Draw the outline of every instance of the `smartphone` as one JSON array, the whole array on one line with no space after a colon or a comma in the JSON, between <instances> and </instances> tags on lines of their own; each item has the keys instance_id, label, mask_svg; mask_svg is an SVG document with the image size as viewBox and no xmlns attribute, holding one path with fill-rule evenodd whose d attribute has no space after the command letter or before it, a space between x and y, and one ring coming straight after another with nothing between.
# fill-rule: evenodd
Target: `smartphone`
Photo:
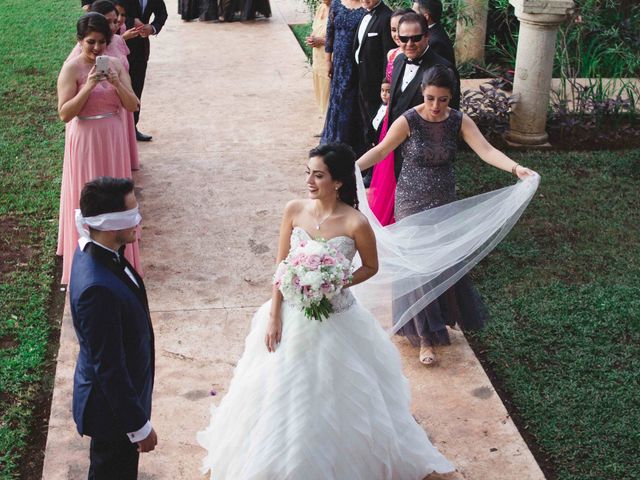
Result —
<instances>
[{"instance_id":1,"label":"smartphone","mask_svg":"<svg viewBox=\"0 0 640 480\"><path fill-rule=\"evenodd\" d=\"M108 56L97 56L96 59L96 71L97 75L104 77L106 77L109 71L109 60Z\"/></svg>"}]
</instances>

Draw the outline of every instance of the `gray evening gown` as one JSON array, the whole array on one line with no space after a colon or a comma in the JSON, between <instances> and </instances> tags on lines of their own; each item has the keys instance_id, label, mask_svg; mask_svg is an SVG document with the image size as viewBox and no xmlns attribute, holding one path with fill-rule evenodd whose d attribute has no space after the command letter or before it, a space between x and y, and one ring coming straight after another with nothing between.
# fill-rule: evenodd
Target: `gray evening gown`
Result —
<instances>
[{"instance_id":1,"label":"gray evening gown","mask_svg":"<svg viewBox=\"0 0 640 480\"><path fill-rule=\"evenodd\" d=\"M455 175L453 167L462 120L462 113L451 108L449 118L441 122L431 122L422 118L415 109L411 109L403 114L409 124L411 136L400 146L403 160L402 167L397 183L395 201L395 220L399 221L410 215L449 203L457 200L455 189ZM446 345L450 343L449 336L446 326L458 324L464 329L470 330L482 328L488 316L486 307L479 294L468 277L464 275L462 279L409 321L398 333L408 338L412 343L417 344L421 338L429 345ZM396 300L393 305L394 312L403 312L422 295L421 291L414 291Z\"/></svg>"}]
</instances>

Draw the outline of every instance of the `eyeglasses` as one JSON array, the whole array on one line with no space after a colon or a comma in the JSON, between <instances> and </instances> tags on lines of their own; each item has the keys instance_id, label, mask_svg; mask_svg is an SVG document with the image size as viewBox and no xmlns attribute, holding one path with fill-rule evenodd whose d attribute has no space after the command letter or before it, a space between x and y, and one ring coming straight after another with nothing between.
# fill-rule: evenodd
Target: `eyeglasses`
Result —
<instances>
[{"instance_id":1,"label":"eyeglasses","mask_svg":"<svg viewBox=\"0 0 640 480\"><path fill-rule=\"evenodd\" d=\"M426 34L425 33L421 33L421 34L410 36L405 36L399 35L398 37L400 41L400 42L405 44L409 42L410 40L414 43L416 43L423 39Z\"/></svg>"}]
</instances>

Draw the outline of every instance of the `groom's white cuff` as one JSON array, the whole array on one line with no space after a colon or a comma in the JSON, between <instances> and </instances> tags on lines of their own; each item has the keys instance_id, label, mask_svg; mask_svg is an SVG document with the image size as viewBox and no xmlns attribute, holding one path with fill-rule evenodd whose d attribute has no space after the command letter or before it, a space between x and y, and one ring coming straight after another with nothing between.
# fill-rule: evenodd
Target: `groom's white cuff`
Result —
<instances>
[{"instance_id":1,"label":"groom's white cuff","mask_svg":"<svg viewBox=\"0 0 640 480\"><path fill-rule=\"evenodd\" d=\"M132 443L136 443L143 440L148 437L152 430L152 425L148 420L143 427L137 431L126 434L131 442Z\"/></svg>"}]
</instances>

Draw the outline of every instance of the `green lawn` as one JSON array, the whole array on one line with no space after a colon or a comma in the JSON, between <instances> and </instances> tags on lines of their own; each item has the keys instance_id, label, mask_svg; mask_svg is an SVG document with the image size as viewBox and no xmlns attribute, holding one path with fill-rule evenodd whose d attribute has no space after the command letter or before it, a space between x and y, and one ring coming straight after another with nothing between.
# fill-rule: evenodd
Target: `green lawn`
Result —
<instances>
[{"instance_id":1,"label":"green lawn","mask_svg":"<svg viewBox=\"0 0 640 480\"><path fill-rule=\"evenodd\" d=\"M2 100L0 111L0 246L1 252L0 290L0 479L17 478L18 472L17 463L22 455L30 456L34 429L42 429L35 422L34 407L49 393L52 378L45 375L45 363L51 355L50 338L55 335L47 316L52 290L59 192L65 127L57 120L55 84L58 71L75 41L75 22L79 14L79 2L72 0L48 0L44 3L21 0L5 0L2 5L2 25L0 29L0 93Z\"/></svg>"},{"instance_id":2,"label":"green lawn","mask_svg":"<svg viewBox=\"0 0 640 480\"><path fill-rule=\"evenodd\" d=\"M558 478L563 480L640 479L640 286L640 150L621 152L578 153L528 153L513 156L518 161L539 171L543 178L539 190L514 231L474 270L473 275L490 309L492 320L487 328L474 338L477 350L488 362L511 401L521 422ZM462 196L478 193L504 184L504 174L491 169L468 154L463 156L458 173Z\"/></svg>"}]
</instances>

